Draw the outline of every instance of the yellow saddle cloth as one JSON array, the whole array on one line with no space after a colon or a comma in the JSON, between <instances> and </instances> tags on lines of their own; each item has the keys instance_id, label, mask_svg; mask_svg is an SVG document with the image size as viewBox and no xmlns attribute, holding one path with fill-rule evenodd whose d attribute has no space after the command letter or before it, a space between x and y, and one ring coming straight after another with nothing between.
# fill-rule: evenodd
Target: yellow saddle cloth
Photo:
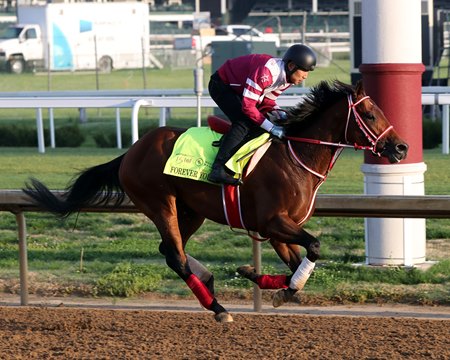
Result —
<instances>
[{"instance_id":1,"label":"yellow saddle cloth","mask_svg":"<svg viewBox=\"0 0 450 360\"><path fill-rule=\"evenodd\" d=\"M208 182L207 177L211 171L214 160L218 151L218 147L213 147L212 142L219 140L222 135L212 130L208 127L194 127L189 129L180 136L176 142L171 155L167 161L164 170L164 174L196 180ZM227 167L236 174L235 177L242 177L244 169L256 149L268 142L270 136L267 132L258 137L249 141L240 148L226 164Z\"/></svg>"}]
</instances>

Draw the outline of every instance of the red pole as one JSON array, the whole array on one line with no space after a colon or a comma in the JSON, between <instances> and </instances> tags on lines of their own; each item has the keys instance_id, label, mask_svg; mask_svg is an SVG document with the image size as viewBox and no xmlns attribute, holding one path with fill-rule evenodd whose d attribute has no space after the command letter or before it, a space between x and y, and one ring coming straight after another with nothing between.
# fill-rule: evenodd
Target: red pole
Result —
<instances>
[{"instance_id":1,"label":"red pole","mask_svg":"<svg viewBox=\"0 0 450 360\"><path fill-rule=\"evenodd\" d=\"M363 81L366 91L383 111L395 129L408 144L409 148L407 159L401 163L418 163L423 161L422 126L421 84L422 78L422 74L425 69L424 64L395 63L385 63L383 64L363 64L358 68L363 75ZM366 151L365 158L365 162L372 164L388 164L387 160L382 158L377 157Z\"/></svg>"}]
</instances>

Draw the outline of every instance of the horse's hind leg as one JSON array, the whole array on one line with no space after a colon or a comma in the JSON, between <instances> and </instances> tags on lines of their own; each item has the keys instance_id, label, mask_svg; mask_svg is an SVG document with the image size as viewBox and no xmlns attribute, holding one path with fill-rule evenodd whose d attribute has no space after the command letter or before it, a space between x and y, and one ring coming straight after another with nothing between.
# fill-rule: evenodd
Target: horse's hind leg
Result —
<instances>
[{"instance_id":1,"label":"horse's hind leg","mask_svg":"<svg viewBox=\"0 0 450 360\"><path fill-rule=\"evenodd\" d=\"M175 198L171 197L168 200L169 204L165 206L157 213L152 213L151 218L161 235L163 245L162 245L167 265L178 274L179 277L185 281L188 286L197 298L203 307L214 312L216 320L220 322L228 322L232 321L231 315L219 304L214 296L207 287L191 269L189 265L188 258L184 251L183 239L178 224L177 211L175 203Z\"/></svg>"},{"instance_id":2,"label":"horse's hind leg","mask_svg":"<svg viewBox=\"0 0 450 360\"><path fill-rule=\"evenodd\" d=\"M182 239L184 249L188 240L200 227L203 223L205 218L194 211L181 202L177 201L178 226ZM190 269L206 286L210 292L214 295L214 276L207 268L191 255L186 253L188 264ZM160 251L164 256L164 244L161 242Z\"/></svg>"}]
</instances>

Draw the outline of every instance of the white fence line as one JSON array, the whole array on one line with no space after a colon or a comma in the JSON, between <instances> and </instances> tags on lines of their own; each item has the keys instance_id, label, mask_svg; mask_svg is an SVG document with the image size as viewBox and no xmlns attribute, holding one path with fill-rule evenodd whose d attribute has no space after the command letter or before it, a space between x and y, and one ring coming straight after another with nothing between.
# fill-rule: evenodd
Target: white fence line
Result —
<instances>
[{"instance_id":1,"label":"white fence line","mask_svg":"<svg viewBox=\"0 0 450 360\"><path fill-rule=\"evenodd\" d=\"M120 108L128 108L132 109L131 120L131 139L133 143L139 139L138 128L138 115L141 107L152 107L161 109L159 123L160 127L166 125L165 108L194 108L213 107L217 106L208 95L198 96L193 96L193 90L183 89L184 90L146 90L124 91L95 91L41 92L13 92L0 94L0 108L8 109L15 108L31 108L36 109L36 117L38 144L38 152L45 153L45 147L43 129L42 109L48 107L50 115L50 130L51 146L55 147L55 138L54 121L52 109L57 108L116 108L117 147L121 149ZM449 154L450 143L449 138L449 125L450 87L423 87L422 92L422 105L442 105L442 154ZM295 106L309 89L298 87L287 92L278 98L278 104L283 107Z\"/></svg>"}]
</instances>

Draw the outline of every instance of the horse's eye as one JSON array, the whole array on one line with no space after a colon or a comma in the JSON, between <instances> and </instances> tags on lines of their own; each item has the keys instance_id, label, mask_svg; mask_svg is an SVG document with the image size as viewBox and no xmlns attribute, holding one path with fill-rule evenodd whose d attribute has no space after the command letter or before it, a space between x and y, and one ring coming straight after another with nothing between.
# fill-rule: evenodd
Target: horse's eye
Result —
<instances>
[{"instance_id":1,"label":"horse's eye","mask_svg":"<svg viewBox=\"0 0 450 360\"><path fill-rule=\"evenodd\" d=\"M372 112L369 112L365 114L364 118L368 120L373 121L376 119Z\"/></svg>"}]
</instances>

